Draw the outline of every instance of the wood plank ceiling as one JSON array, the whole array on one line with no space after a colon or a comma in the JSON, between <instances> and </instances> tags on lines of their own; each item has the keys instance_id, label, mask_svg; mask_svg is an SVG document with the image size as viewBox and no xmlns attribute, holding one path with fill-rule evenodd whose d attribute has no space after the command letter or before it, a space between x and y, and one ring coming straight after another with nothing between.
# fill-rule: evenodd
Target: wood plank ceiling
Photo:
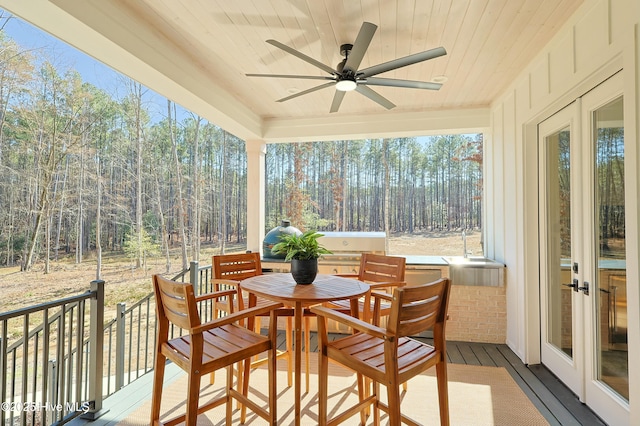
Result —
<instances>
[{"instance_id":1,"label":"wood plank ceiling","mask_svg":"<svg viewBox=\"0 0 640 426\"><path fill-rule=\"evenodd\" d=\"M323 83L322 81L246 77L245 73L296 74L320 76L326 75L323 71L265 42L274 39L334 68L341 61L340 44L354 42L363 21L373 22L378 28L361 64L360 69L440 46L447 50L448 55L381 74L377 77L430 81L446 79L440 91L383 87L375 87L376 91L397 105L393 112L433 111L487 107L532 59L574 12L584 0L270 0L82 0L49 0L54 4L176 81L185 80L181 84L220 90L220 95L237 101L262 120L273 119L297 119L328 116L334 93L333 86L281 103L276 100ZM356 92L348 92L336 116L385 114L385 108Z\"/></svg>"}]
</instances>

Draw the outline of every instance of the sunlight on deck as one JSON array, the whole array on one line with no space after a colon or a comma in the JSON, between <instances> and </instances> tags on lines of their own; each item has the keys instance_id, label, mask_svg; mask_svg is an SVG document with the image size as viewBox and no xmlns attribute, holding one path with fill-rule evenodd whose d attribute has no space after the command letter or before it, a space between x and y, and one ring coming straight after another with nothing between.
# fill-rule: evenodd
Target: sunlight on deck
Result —
<instances>
[{"instance_id":1,"label":"sunlight on deck","mask_svg":"<svg viewBox=\"0 0 640 426\"><path fill-rule=\"evenodd\" d=\"M453 364L448 364L451 425L548 425L547 420L540 414L504 368ZM438 410L435 371L428 371L409 382L408 391L403 395L402 412L423 424L432 424L438 417ZM331 415L353 403L357 397L356 379L354 374L330 362L329 393L329 411ZM165 385L162 408L163 416L170 417L183 410L186 390L186 375L182 374L174 381ZM293 423L293 388L287 388L284 364L280 362L278 376L278 416L281 424ZM310 394L303 394L302 409L302 425L317 425L317 361L312 354ZM266 369L258 368L251 373L250 385L254 400L266 403ZM147 425L149 420L150 400L148 400L117 424L124 426ZM214 385L209 385L208 377L202 381L201 398L204 402L222 393L225 379L225 371L218 371ZM216 424L224 419L224 407L220 407L200 416L202 424ZM251 413L246 424L263 425L263 420ZM355 416L344 424L358 424L359 418ZM234 409L234 425L239 421L239 411ZM383 401L387 399L383 389ZM150 399L150 385L147 391Z\"/></svg>"}]
</instances>

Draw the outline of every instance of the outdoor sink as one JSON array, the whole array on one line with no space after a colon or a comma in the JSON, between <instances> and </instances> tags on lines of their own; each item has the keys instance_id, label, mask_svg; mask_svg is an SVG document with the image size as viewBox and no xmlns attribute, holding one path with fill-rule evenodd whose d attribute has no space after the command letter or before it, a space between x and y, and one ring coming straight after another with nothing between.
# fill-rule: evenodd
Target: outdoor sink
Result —
<instances>
[{"instance_id":1,"label":"outdoor sink","mask_svg":"<svg viewBox=\"0 0 640 426\"><path fill-rule=\"evenodd\" d=\"M449 264L449 274L452 284L456 285L477 286L504 286L504 264L482 256L442 256L443 260Z\"/></svg>"}]
</instances>

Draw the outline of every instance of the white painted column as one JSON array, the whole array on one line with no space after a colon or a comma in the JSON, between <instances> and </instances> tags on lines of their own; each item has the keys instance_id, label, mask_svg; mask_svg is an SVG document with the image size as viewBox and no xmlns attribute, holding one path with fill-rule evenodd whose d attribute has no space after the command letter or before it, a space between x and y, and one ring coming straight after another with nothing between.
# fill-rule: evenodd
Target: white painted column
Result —
<instances>
[{"instance_id":1,"label":"white painted column","mask_svg":"<svg viewBox=\"0 0 640 426\"><path fill-rule=\"evenodd\" d=\"M265 166L266 144L263 140L246 140L247 164L247 250L262 253L262 244L265 234Z\"/></svg>"}]
</instances>

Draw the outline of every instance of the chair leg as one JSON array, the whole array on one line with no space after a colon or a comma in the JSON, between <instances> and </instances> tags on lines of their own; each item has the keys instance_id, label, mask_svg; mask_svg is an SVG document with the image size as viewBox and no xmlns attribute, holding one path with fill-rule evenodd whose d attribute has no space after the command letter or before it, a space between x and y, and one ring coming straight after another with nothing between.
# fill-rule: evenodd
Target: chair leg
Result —
<instances>
[{"instance_id":1,"label":"chair leg","mask_svg":"<svg viewBox=\"0 0 640 426\"><path fill-rule=\"evenodd\" d=\"M285 342L286 346L288 367L287 368L287 386L290 387L292 386L293 367L294 358L293 360L293 349L292 345L293 333L293 317L286 317L286 322L285 331L286 335Z\"/></svg>"},{"instance_id":2,"label":"chair leg","mask_svg":"<svg viewBox=\"0 0 640 426\"><path fill-rule=\"evenodd\" d=\"M373 382L368 377L364 377L364 397L366 398L370 396ZM365 409L365 413L367 417L368 415L369 417L371 408L372 407L368 406Z\"/></svg>"},{"instance_id":3,"label":"chair leg","mask_svg":"<svg viewBox=\"0 0 640 426\"><path fill-rule=\"evenodd\" d=\"M233 399L230 395L231 388L233 390L234 373L234 369L233 364L226 367L227 371L226 398L226 405L225 403L226 411L226 426L232 426L232 421ZM246 408L242 405L241 414L241 423L244 423L244 417L246 414ZM244 387L242 384L238 383L237 385L241 390L242 393L245 394Z\"/></svg>"},{"instance_id":4,"label":"chair leg","mask_svg":"<svg viewBox=\"0 0 640 426\"><path fill-rule=\"evenodd\" d=\"M392 426L401 426L401 414L400 405L401 401L400 396L399 385L397 382L391 381L391 383L386 386L387 390L388 398L388 403L389 425Z\"/></svg>"},{"instance_id":5,"label":"chair leg","mask_svg":"<svg viewBox=\"0 0 640 426\"><path fill-rule=\"evenodd\" d=\"M152 398L151 415L150 424L155 425L159 424L159 419L161 404L163 386L163 382L165 369L166 357L159 353L156 353L156 360L154 368L154 375L152 393Z\"/></svg>"},{"instance_id":6,"label":"chair leg","mask_svg":"<svg viewBox=\"0 0 640 426\"><path fill-rule=\"evenodd\" d=\"M440 416L440 420L441 426L449 426L450 422L449 413L448 392L448 388L447 367L446 362L439 362L436 366L436 372L438 392L438 396Z\"/></svg>"},{"instance_id":7,"label":"chair leg","mask_svg":"<svg viewBox=\"0 0 640 426\"><path fill-rule=\"evenodd\" d=\"M358 390L359 402L362 402L365 398L369 396L369 388L370 384L368 380L364 378L364 377L361 373L357 373L357 384ZM361 422L362 426L366 424L366 420L369 414L369 406L368 406L360 411Z\"/></svg>"},{"instance_id":8,"label":"chair leg","mask_svg":"<svg viewBox=\"0 0 640 426\"><path fill-rule=\"evenodd\" d=\"M248 395L249 384L250 364L250 360L246 359L243 363L242 381L237 381L239 389L240 387L240 391L246 398ZM238 404L238 406L241 410L241 424L244 424L246 419L246 406ZM238 363L238 370L240 370L240 363ZM233 376L232 378L229 380L233 380Z\"/></svg>"},{"instance_id":9,"label":"chair leg","mask_svg":"<svg viewBox=\"0 0 640 426\"><path fill-rule=\"evenodd\" d=\"M242 387L244 382L243 377L245 376L243 373L244 364L242 362L238 362L236 365L236 379L237 387L242 391L241 385ZM241 401L236 401L236 409L240 409L242 406L240 402ZM248 373L247 376L246 374L248 381Z\"/></svg>"},{"instance_id":10,"label":"chair leg","mask_svg":"<svg viewBox=\"0 0 640 426\"><path fill-rule=\"evenodd\" d=\"M376 382L373 382L373 394L376 398L374 402L373 411L373 425L376 426L380 426L380 410L377 403L380 393L380 383Z\"/></svg>"},{"instance_id":11,"label":"chair leg","mask_svg":"<svg viewBox=\"0 0 640 426\"><path fill-rule=\"evenodd\" d=\"M318 355L319 353L319 364L318 379L319 383L318 400L319 405L318 412L318 417L319 425L326 426L327 422L328 389L328 359L323 348L319 348Z\"/></svg>"},{"instance_id":12,"label":"chair leg","mask_svg":"<svg viewBox=\"0 0 640 426\"><path fill-rule=\"evenodd\" d=\"M187 426L196 426L197 422L198 411L199 401L200 379L200 374L193 372L189 373L188 381L187 402L185 424Z\"/></svg>"},{"instance_id":13,"label":"chair leg","mask_svg":"<svg viewBox=\"0 0 640 426\"><path fill-rule=\"evenodd\" d=\"M273 426L277 425L277 382L276 378L277 372L277 365L276 348L274 347L268 350L268 394L269 402L268 406L269 408L269 424ZM271 335L273 339L272 342L275 341L275 337L276 331L274 330Z\"/></svg>"},{"instance_id":14,"label":"chair leg","mask_svg":"<svg viewBox=\"0 0 640 426\"><path fill-rule=\"evenodd\" d=\"M305 365L306 393L308 394L310 390L310 383L309 385L310 377L310 319L307 315L304 319L305 335Z\"/></svg>"}]
</instances>

